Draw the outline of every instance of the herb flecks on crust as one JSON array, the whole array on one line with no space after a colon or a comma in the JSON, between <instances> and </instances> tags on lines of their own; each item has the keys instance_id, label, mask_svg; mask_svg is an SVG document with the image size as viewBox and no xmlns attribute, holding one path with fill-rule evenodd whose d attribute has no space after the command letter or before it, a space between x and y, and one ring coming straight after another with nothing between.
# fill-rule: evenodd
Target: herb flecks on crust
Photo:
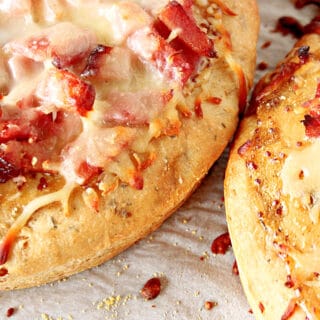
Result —
<instances>
[{"instance_id":1,"label":"herb flecks on crust","mask_svg":"<svg viewBox=\"0 0 320 320\"><path fill-rule=\"evenodd\" d=\"M76 17L78 9L68 4L63 12L52 8L47 12L41 11L35 4L7 9L20 21L22 16L26 17L24 22L31 25L23 37L15 32L4 41L0 55L0 103L1 107L0 132L0 177L2 184L12 180L22 189L25 178L39 173L50 176L61 175L66 182L59 191L50 192L50 188L46 188L46 193L37 197L22 208L16 209L21 213L8 230L1 243L0 264L6 263L12 244L35 211L54 202L60 202L67 216L69 198L75 188L82 186L84 203L90 208L98 212L100 196L113 191L122 183L138 190L144 189L143 173L157 158L151 142L162 137L179 135L182 118L202 118L202 103L218 105L222 99L199 89L199 94L193 104L187 103L189 90L194 89L194 79L220 56L214 44L221 41L228 51L224 59L238 75L241 105L245 100L247 90L243 71L231 57L232 47L229 33L222 27L221 18L224 14L235 16L234 12L218 1L214 1L207 7L199 7L195 10L193 0L169 1L166 6L156 13L133 2L123 2L99 4L99 11L88 13L95 17L96 25L105 24L103 35L89 28L84 20L80 24ZM204 17L216 26L209 27L198 22ZM216 32L211 34L207 33L212 29Z\"/></svg>"}]
</instances>

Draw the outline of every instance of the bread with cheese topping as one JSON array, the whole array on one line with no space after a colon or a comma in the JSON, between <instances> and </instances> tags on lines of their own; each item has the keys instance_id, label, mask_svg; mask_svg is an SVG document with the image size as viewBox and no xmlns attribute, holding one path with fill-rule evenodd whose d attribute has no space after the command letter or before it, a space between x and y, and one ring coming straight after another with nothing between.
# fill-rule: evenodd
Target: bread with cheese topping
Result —
<instances>
[{"instance_id":1,"label":"bread with cheese topping","mask_svg":"<svg viewBox=\"0 0 320 320\"><path fill-rule=\"evenodd\" d=\"M225 197L226 211L230 234L243 286L256 319L320 319L319 241L320 223L319 217L320 211L319 203L320 189L319 179L320 165L319 159L320 151L320 35L315 32L306 35L299 41L285 59L277 67L275 71L267 75L258 83L248 112L242 121L232 149L226 173L225 186Z\"/></svg>"},{"instance_id":2,"label":"bread with cheese topping","mask_svg":"<svg viewBox=\"0 0 320 320\"><path fill-rule=\"evenodd\" d=\"M255 0L201 1L186 0L174 1L93 1L74 0L63 2L64 6L50 1L39 2L15 1L0 9L0 27L7 32L1 35L0 66L0 103L2 111L0 125L0 194L1 198L0 233L0 288L4 290L34 286L62 278L105 262L157 228L178 208L199 184L213 163L221 154L236 129L239 111L244 106L247 94L253 80L259 22L257 7Z\"/></svg>"}]
</instances>

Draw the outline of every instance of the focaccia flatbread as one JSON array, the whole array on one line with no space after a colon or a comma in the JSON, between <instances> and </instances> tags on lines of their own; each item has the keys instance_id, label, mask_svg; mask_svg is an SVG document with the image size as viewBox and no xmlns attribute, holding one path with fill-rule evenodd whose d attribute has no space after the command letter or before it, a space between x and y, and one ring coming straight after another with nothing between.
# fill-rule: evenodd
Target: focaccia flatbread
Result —
<instances>
[{"instance_id":1,"label":"focaccia flatbread","mask_svg":"<svg viewBox=\"0 0 320 320\"><path fill-rule=\"evenodd\" d=\"M226 146L237 126L239 109L244 106L248 90L252 84L259 19L255 0L161 1L138 0L132 1L100 0L37 1L6 1L0 9L1 46L0 57L0 192L1 198L0 221L0 289L29 287L58 279L102 263L157 228L191 193Z\"/></svg>"}]
</instances>

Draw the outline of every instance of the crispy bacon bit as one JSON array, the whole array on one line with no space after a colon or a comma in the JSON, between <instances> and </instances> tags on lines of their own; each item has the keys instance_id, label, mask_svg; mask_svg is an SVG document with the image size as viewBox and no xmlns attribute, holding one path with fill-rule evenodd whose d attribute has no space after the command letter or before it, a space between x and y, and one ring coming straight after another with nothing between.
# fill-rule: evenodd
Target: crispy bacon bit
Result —
<instances>
[{"instance_id":1,"label":"crispy bacon bit","mask_svg":"<svg viewBox=\"0 0 320 320\"><path fill-rule=\"evenodd\" d=\"M232 273L235 275L239 275L239 271L237 263L237 262L235 259L232 269Z\"/></svg>"},{"instance_id":2,"label":"crispy bacon bit","mask_svg":"<svg viewBox=\"0 0 320 320\"><path fill-rule=\"evenodd\" d=\"M304 34L314 33L319 34L320 34L320 16L316 16L310 23L304 26Z\"/></svg>"},{"instance_id":3,"label":"crispy bacon bit","mask_svg":"<svg viewBox=\"0 0 320 320\"><path fill-rule=\"evenodd\" d=\"M82 162L78 168L77 173L80 177L84 178L85 182L86 183L101 173L102 169L91 165L87 162L86 161Z\"/></svg>"},{"instance_id":4,"label":"crispy bacon bit","mask_svg":"<svg viewBox=\"0 0 320 320\"><path fill-rule=\"evenodd\" d=\"M291 299L287 308L283 315L282 314L281 320L287 320L291 318L295 312L296 310L297 304L295 299Z\"/></svg>"},{"instance_id":5,"label":"crispy bacon bit","mask_svg":"<svg viewBox=\"0 0 320 320\"><path fill-rule=\"evenodd\" d=\"M231 240L228 232L225 233L219 236L212 242L211 249L212 253L217 254L225 254L228 249L231 245Z\"/></svg>"},{"instance_id":6,"label":"crispy bacon bit","mask_svg":"<svg viewBox=\"0 0 320 320\"><path fill-rule=\"evenodd\" d=\"M40 84L37 89L36 95L41 100L42 104L49 106L53 105L58 108L68 109L73 108L82 116L86 116L87 112L92 109L95 98L95 91L93 86L83 81L72 73L66 70L50 69L47 76Z\"/></svg>"},{"instance_id":7,"label":"crispy bacon bit","mask_svg":"<svg viewBox=\"0 0 320 320\"><path fill-rule=\"evenodd\" d=\"M292 34L295 38L300 38L304 33L304 28L302 24L295 18L288 16L279 17L276 27L274 31L282 33L284 35Z\"/></svg>"},{"instance_id":8,"label":"crispy bacon bit","mask_svg":"<svg viewBox=\"0 0 320 320\"><path fill-rule=\"evenodd\" d=\"M213 41L209 39L205 33L201 31L195 22L186 12L181 4L174 0L171 0L167 5L159 14L159 18L171 31L175 30L179 30L178 38L182 40L188 47L201 56L216 57L216 53L213 47Z\"/></svg>"},{"instance_id":9,"label":"crispy bacon bit","mask_svg":"<svg viewBox=\"0 0 320 320\"><path fill-rule=\"evenodd\" d=\"M291 275L287 275L287 281L285 282L285 286L289 288L293 288L294 286L295 285L293 280L292 279Z\"/></svg>"},{"instance_id":10,"label":"crispy bacon bit","mask_svg":"<svg viewBox=\"0 0 320 320\"><path fill-rule=\"evenodd\" d=\"M82 77L89 77L94 76L98 73L99 65L99 61L101 57L105 55L110 53L112 49L112 47L102 45L98 45L90 54L87 60L87 64L84 70L81 74Z\"/></svg>"},{"instance_id":11,"label":"crispy bacon bit","mask_svg":"<svg viewBox=\"0 0 320 320\"><path fill-rule=\"evenodd\" d=\"M155 277L150 279L145 283L145 284L141 290L141 294L145 299L150 300L154 299L160 294L161 288L161 283L159 278Z\"/></svg>"},{"instance_id":12,"label":"crispy bacon bit","mask_svg":"<svg viewBox=\"0 0 320 320\"><path fill-rule=\"evenodd\" d=\"M302 8L307 5L312 4L314 4L320 6L320 0L295 0L295 4L296 8L300 9L301 8Z\"/></svg>"},{"instance_id":13,"label":"crispy bacon bit","mask_svg":"<svg viewBox=\"0 0 320 320\"><path fill-rule=\"evenodd\" d=\"M0 277L2 277L8 274L8 270L6 268L2 267L1 269L0 267Z\"/></svg>"},{"instance_id":14,"label":"crispy bacon bit","mask_svg":"<svg viewBox=\"0 0 320 320\"><path fill-rule=\"evenodd\" d=\"M203 117L203 111L201 105L202 103L200 98L197 98L195 102L194 109L194 111L197 117L202 119Z\"/></svg>"},{"instance_id":15,"label":"crispy bacon bit","mask_svg":"<svg viewBox=\"0 0 320 320\"><path fill-rule=\"evenodd\" d=\"M183 48L184 44L174 41L168 43L165 38L162 37L154 27L146 27L141 29L140 29L130 36L127 41L128 47L140 57L142 61L149 63L153 65L170 80L174 80L182 85L189 79L192 74L199 59L199 56L186 47Z\"/></svg>"},{"instance_id":16,"label":"crispy bacon bit","mask_svg":"<svg viewBox=\"0 0 320 320\"><path fill-rule=\"evenodd\" d=\"M258 168L257 164L252 161L247 161L246 163L246 167L251 170L256 170Z\"/></svg>"},{"instance_id":17,"label":"crispy bacon bit","mask_svg":"<svg viewBox=\"0 0 320 320\"><path fill-rule=\"evenodd\" d=\"M16 177L21 174L21 170L10 163L5 159L1 157L0 158L0 183L4 183L12 178Z\"/></svg>"},{"instance_id":18,"label":"crispy bacon bit","mask_svg":"<svg viewBox=\"0 0 320 320\"><path fill-rule=\"evenodd\" d=\"M259 308L262 314L263 312L264 314L265 309L264 304L263 306L262 302L259 302Z\"/></svg>"},{"instance_id":19,"label":"crispy bacon bit","mask_svg":"<svg viewBox=\"0 0 320 320\"><path fill-rule=\"evenodd\" d=\"M312 138L313 137L319 137L320 135L320 116L316 117L312 117L311 115L305 115L304 118L304 120L302 120L303 125L304 123L306 134L307 136Z\"/></svg>"},{"instance_id":20,"label":"crispy bacon bit","mask_svg":"<svg viewBox=\"0 0 320 320\"><path fill-rule=\"evenodd\" d=\"M207 101L213 104L219 105L222 101L222 100L221 98L212 96L212 97L207 98L206 101Z\"/></svg>"},{"instance_id":21,"label":"crispy bacon bit","mask_svg":"<svg viewBox=\"0 0 320 320\"><path fill-rule=\"evenodd\" d=\"M6 316L9 317L10 317L15 313L16 309L12 307L11 306L8 310L7 308Z\"/></svg>"},{"instance_id":22,"label":"crispy bacon bit","mask_svg":"<svg viewBox=\"0 0 320 320\"><path fill-rule=\"evenodd\" d=\"M269 40L267 41L266 41L261 45L261 49L265 49L269 47L270 47L270 46L272 42Z\"/></svg>"},{"instance_id":23,"label":"crispy bacon bit","mask_svg":"<svg viewBox=\"0 0 320 320\"><path fill-rule=\"evenodd\" d=\"M137 190L142 190L144 185L144 180L142 175L141 172L135 172L129 182L129 185Z\"/></svg>"},{"instance_id":24,"label":"crispy bacon bit","mask_svg":"<svg viewBox=\"0 0 320 320\"><path fill-rule=\"evenodd\" d=\"M46 179L44 178L46 177L41 177L39 181L39 183L37 187L38 190L41 191L47 188L48 187L48 183Z\"/></svg>"},{"instance_id":25,"label":"crispy bacon bit","mask_svg":"<svg viewBox=\"0 0 320 320\"><path fill-rule=\"evenodd\" d=\"M244 156L251 148L253 143L252 140L247 140L245 143L238 148L237 152L240 156Z\"/></svg>"},{"instance_id":26,"label":"crispy bacon bit","mask_svg":"<svg viewBox=\"0 0 320 320\"><path fill-rule=\"evenodd\" d=\"M257 66L258 70L263 71L267 69L268 68L268 64L265 62L264 61L260 62Z\"/></svg>"}]
</instances>

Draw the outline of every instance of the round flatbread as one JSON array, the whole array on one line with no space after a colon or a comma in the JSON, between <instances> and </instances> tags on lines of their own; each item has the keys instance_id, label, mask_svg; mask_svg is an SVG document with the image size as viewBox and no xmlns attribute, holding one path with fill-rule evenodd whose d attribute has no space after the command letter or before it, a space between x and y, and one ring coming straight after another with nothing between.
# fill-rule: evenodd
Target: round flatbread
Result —
<instances>
[{"instance_id":1,"label":"round flatbread","mask_svg":"<svg viewBox=\"0 0 320 320\"><path fill-rule=\"evenodd\" d=\"M243 286L256 319L320 319L320 289L319 236L320 228L319 217L320 209L319 205L320 187L319 180L320 164L319 160L320 148L320 35L315 33L303 37L273 73L269 74L258 83L248 114L241 123L228 164L225 183L225 194L227 218L231 237Z\"/></svg>"},{"instance_id":2,"label":"round flatbread","mask_svg":"<svg viewBox=\"0 0 320 320\"><path fill-rule=\"evenodd\" d=\"M1 116L0 125L0 188L1 202L0 233L2 239L0 249L0 289L9 289L33 286L61 278L99 264L114 256L154 230L181 204L200 182L212 164L220 155L237 127L239 109L244 106L248 90L252 83L259 18L255 1L194 1L190 0L172 1L93 1L75 0L65 1L63 6L55 1L34 2L25 0L8 2L0 8L0 28L6 31L1 34L0 69Z\"/></svg>"}]
</instances>

